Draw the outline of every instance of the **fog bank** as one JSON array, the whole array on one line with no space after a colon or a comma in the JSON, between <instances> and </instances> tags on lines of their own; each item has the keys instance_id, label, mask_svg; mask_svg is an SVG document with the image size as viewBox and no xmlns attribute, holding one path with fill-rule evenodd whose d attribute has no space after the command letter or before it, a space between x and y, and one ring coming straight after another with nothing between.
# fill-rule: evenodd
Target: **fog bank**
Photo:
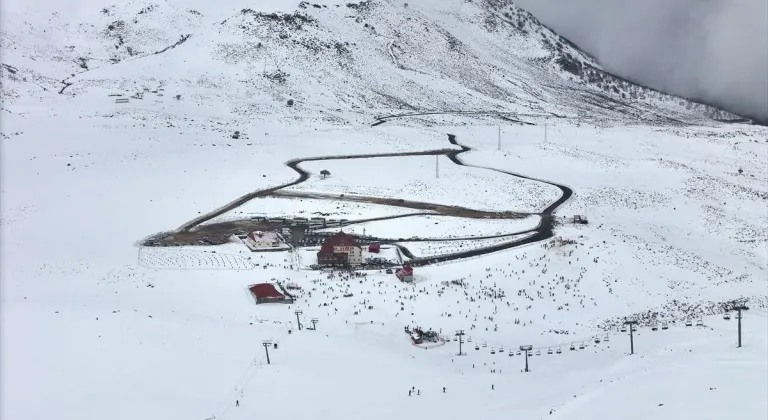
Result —
<instances>
[{"instance_id":1,"label":"fog bank","mask_svg":"<svg viewBox=\"0 0 768 420\"><path fill-rule=\"evenodd\" d=\"M734 112L768 121L768 0L516 0L517 4L534 14L542 22L581 47L596 58L608 70L621 76L664 91L716 104Z\"/></svg>"}]
</instances>

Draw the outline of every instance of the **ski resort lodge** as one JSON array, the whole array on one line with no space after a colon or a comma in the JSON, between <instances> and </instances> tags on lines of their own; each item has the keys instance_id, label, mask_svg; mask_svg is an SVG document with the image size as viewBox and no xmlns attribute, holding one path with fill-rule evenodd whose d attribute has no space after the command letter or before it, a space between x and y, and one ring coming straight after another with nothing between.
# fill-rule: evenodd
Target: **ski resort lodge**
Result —
<instances>
[{"instance_id":1,"label":"ski resort lodge","mask_svg":"<svg viewBox=\"0 0 768 420\"><path fill-rule=\"evenodd\" d=\"M249 289L257 304L270 303L293 303L293 298L282 293L271 283L260 283L249 286Z\"/></svg>"},{"instance_id":2,"label":"ski resort lodge","mask_svg":"<svg viewBox=\"0 0 768 420\"><path fill-rule=\"evenodd\" d=\"M319 265L330 266L353 266L362 264L362 249L357 244L356 237L340 232L327 238L317 254L317 261Z\"/></svg>"}]
</instances>

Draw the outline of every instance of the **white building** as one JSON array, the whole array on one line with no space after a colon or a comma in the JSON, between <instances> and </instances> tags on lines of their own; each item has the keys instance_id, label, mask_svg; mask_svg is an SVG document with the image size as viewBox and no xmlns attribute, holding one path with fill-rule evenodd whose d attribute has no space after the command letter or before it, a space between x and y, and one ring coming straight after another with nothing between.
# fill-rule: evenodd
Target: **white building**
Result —
<instances>
[{"instance_id":1,"label":"white building","mask_svg":"<svg viewBox=\"0 0 768 420\"><path fill-rule=\"evenodd\" d=\"M247 234L247 240L250 245L254 248L268 248L279 247L283 239L279 233L275 231L255 231Z\"/></svg>"},{"instance_id":2,"label":"white building","mask_svg":"<svg viewBox=\"0 0 768 420\"><path fill-rule=\"evenodd\" d=\"M350 247L342 247L346 249L337 251L338 252L343 252L347 253L348 259L348 263L351 265L361 265L363 261L362 254L362 250L360 246L355 245ZM343 248L341 247L335 247L338 248Z\"/></svg>"}]
</instances>

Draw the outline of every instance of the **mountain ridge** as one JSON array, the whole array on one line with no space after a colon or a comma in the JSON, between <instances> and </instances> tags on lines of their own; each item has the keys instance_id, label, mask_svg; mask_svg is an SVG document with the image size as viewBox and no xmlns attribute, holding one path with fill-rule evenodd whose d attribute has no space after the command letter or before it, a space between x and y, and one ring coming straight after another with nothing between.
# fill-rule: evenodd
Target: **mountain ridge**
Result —
<instances>
[{"instance_id":1,"label":"mountain ridge","mask_svg":"<svg viewBox=\"0 0 768 420\"><path fill-rule=\"evenodd\" d=\"M140 91L157 81L183 92L201 87L208 92L195 94L206 101L225 104L241 115L284 113L283 104L290 97L306 109L343 109L379 114L384 110L480 110L540 115L545 118L561 117L600 122L650 122L662 124L705 123L709 120L743 121L740 117L716 107L654 90L607 72L588 53L539 22L534 16L507 0L421 2L417 5L373 1L349 2L301 2L292 7L279 2L266 2L257 7L233 0L215 10L202 2L193 0L181 7L169 2L131 2L103 7L96 2L72 22L60 12L53 12L48 29L41 30L32 24L27 10L4 26L0 45L12 52L3 56L3 94L10 102L24 96L24 79L36 82L30 89L43 88L46 97L54 90L71 96L98 90ZM113 64L134 62L137 69L122 70ZM153 55L158 57L155 63L138 63ZM42 35L49 30L61 36Z\"/></svg>"}]
</instances>

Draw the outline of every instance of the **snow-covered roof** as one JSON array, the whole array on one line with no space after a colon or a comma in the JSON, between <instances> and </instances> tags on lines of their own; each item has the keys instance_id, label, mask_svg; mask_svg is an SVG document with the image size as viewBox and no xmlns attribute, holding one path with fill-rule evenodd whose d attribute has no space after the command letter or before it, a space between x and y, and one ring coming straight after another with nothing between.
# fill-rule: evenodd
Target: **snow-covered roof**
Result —
<instances>
[{"instance_id":1,"label":"snow-covered roof","mask_svg":"<svg viewBox=\"0 0 768 420\"><path fill-rule=\"evenodd\" d=\"M258 241L270 241L268 242L277 241L280 239L276 231L255 231L248 234L248 236L251 240Z\"/></svg>"}]
</instances>

